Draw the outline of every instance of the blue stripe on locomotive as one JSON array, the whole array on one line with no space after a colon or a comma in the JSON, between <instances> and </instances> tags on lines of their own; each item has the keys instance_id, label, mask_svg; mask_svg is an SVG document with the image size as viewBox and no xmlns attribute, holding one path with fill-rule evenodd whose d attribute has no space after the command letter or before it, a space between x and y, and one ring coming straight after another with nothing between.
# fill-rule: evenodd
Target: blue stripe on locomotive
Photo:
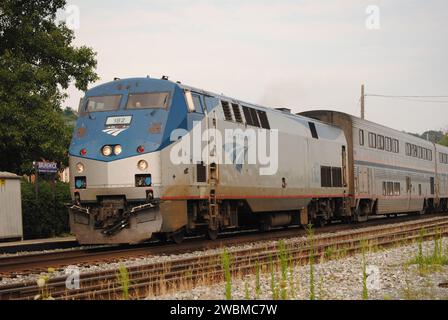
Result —
<instances>
[{"instance_id":1,"label":"blue stripe on locomotive","mask_svg":"<svg viewBox=\"0 0 448 320\"><path fill-rule=\"evenodd\" d=\"M138 155L137 148L141 144L145 149L145 153L157 151L162 149L171 143L170 138L171 132L176 129L191 130L191 117L189 120L183 89L175 83L165 80L146 78L129 78L131 79L118 80L95 87L86 92L85 98L97 96L122 94L119 110L99 112L93 112L80 117L77 122L69 150L70 155L79 156L81 149L85 148L88 152L83 158L105 161L112 161ZM168 110L158 109L140 109L126 110L126 105L129 93L163 92L170 92L171 102ZM131 126L116 136L113 136L102 131L106 129L105 123L108 116L132 115ZM100 149L105 145L115 145L120 144L123 150L120 155L103 156ZM150 133L149 128L156 123L161 123L161 133ZM85 135L80 137L76 134L81 126L86 128ZM204 116L194 117L198 120Z\"/></svg>"}]
</instances>

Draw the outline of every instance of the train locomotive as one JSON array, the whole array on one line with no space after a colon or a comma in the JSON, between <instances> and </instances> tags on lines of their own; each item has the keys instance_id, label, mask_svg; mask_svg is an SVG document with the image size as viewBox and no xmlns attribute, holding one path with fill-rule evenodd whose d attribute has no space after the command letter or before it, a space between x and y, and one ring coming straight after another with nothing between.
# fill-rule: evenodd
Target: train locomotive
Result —
<instances>
[{"instance_id":1,"label":"train locomotive","mask_svg":"<svg viewBox=\"0 0 448 320\"><path fill-rule=\"evenodd\" d=\"M265 230L293 225L322 225L334 220L361 221L373 216L400 213L419 213L448 210L448 148L341 112L321 110L292 114L287 108L271 109L168 80L147 78L116 79L88 90L79 105L79 114L69 151L71 203L69 210L71 230L81 244L139 243L153 238L170 239L178 243L188 234L203 234L214 240L222 230L256 227ZM248 149L253 137L269 146L271 161L246 161L253 155ZM230 144L223 144L217 136L225 137L229 131L233 134ZM195 137L199 139L199 152L185 152L194 148ZM220 156L229 160L219 162Z\"/></svg>"}]
</instances>

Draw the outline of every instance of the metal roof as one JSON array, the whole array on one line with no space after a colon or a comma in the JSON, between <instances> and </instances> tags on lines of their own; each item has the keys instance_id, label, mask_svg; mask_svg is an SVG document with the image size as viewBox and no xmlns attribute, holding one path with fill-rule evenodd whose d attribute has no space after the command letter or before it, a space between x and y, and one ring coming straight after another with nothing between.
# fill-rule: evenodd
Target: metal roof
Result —
<instances>
[{"instance_id":1,"label":"metal roof","mask_svg":"<svg viewBox=\"0 0 448 320\"><path fill-rule=\"evenodd\" d=\"M20 176L19 176L13 173L0 171L0 179L19 179L22 177Z\"/></svg>"}]
</instances>

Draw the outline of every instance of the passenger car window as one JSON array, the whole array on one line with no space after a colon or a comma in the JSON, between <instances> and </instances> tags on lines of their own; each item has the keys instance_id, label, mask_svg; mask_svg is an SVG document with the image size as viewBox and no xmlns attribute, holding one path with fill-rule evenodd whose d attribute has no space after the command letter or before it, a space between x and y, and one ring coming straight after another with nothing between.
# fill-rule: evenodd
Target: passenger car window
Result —
<instances>
[{"instance_id":1,"label":"passenger car window","mask_svg":"<svg viewBox=\"0 0 448 320\"><path fill-rule=\"evenodd\" d=\"M369 147L374 148L376 148L376 134L372 133L369 133Z\"/></svg>"},{"instance_id":2,"label":"passenger car window","mask_svg":"<svg viewBox=\"0 0 448 320\"><path fill-rule=\"evenodd\" d=\"M381 150L385 149L384 148L384 136L380 135L377 135L377 148Z\"/></svg>"},{"instance_id":3,"label":"passenger car window","mask_svg":"<svg viewBox=\"0 0 448 320\"><path fill-rule=\"evenodd\" d=\"M398 182L394 182L394 194L395 196L399 196L401 192L401 190L400 183Z\"/></svg>"},{"instance_id":4,"label":"passenger car window","mask_svg":"<svg viewBox=\"0 0 448 320\"><path fill-rule=\"evenodd\" d=\"M103 96L89 97L87 98L87 102L86 111L89 112L97 112L106 111L117 110L119 107L122 95L111 95L107 96Z\"/></svg>"},{"instance_id":5,"label":"passenger car window","mask_svg":"<svg viewBox=\"0 0 448 320\"><path fill-rule=\"evenodd\" d=\"M385 150L388 151L392 151L392 139L388 137L385 137Z\"/></svg>"},{"instance_id":6,"label":"passenger car window","mask_svg":"<svg viewBox=\"0 0 448 320\"><path fill-rule=\"evenodd\" d=\"M392 140L393 144L393 152L398 153L399 153L399 141L396 139L394 139Z\"/></svg>"},{"instance_id":7,"label":"passenger car window","mask_svg":"<svg viewBox=\"0 0 448 320\"><path fill-rule=\"evenodd\" d=\"M417 157L419 158L423 158L423 156L422 147L418 146L417 149Z\"/></svg>"},{"instance_id":8,"label":"passenger car window","mask_svg":"<svg viewBox=\"0 0 448 320\"><path fill-rule=\"evenodd\" d=\"M128 109L167 109L169 100L169 92L152 92L154 93L129 94L129 95L126 107Z\"/></svg>"},{"instance_id":9,"label":"passenger car window","mask_svg":"<svg viewBox=\"0 0 448 320\"><path fill-rule=\"evenodd\" d=\"M411 152L413 157L417 157L417 146L413 144L411 146Z\"/></svg>"}]
</instances>

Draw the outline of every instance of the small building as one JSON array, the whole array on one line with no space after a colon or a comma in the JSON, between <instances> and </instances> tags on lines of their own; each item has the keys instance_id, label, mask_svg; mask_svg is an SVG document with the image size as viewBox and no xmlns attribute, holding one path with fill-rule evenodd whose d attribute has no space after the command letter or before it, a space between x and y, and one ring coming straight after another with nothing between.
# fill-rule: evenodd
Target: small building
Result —
<instances>
[{"instance_id":1,"label":"small building","mask_svg":"<svg viewBox=\"0 0 448 320\"><path fill-rule=\"evenodd\" d=\"M21 200L21 177L12 173L4 172L0 172L0 241L11 240L19 240L23 239L22 209Z\"/></svg>"}]
</instances>

